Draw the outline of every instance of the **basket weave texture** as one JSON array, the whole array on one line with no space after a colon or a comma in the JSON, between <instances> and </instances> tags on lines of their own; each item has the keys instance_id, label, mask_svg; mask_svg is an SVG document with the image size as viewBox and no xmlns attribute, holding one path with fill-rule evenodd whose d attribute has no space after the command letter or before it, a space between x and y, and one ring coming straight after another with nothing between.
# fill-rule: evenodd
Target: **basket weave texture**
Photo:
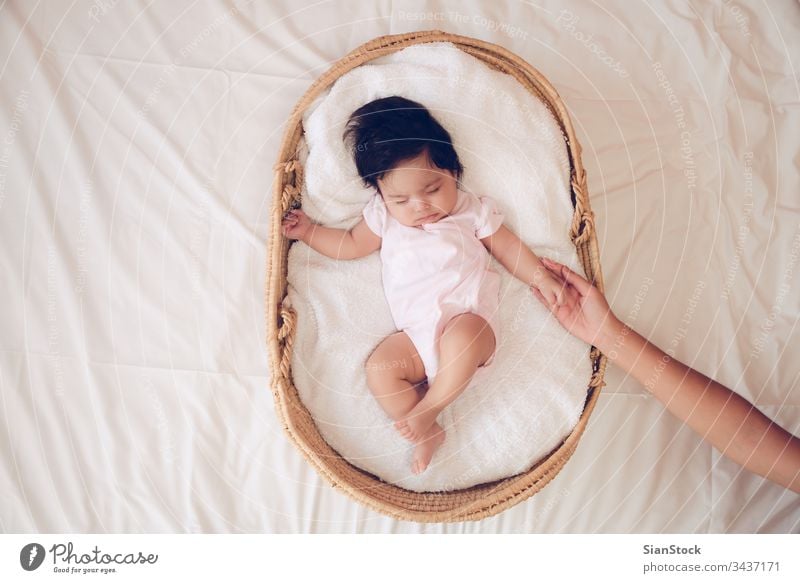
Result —
<instances>
[{"instance_id":1,"label":"basket weave texture","mask_svg":"<svg viewBox=\"0 0 800 583\"><path fill-rule=\"evenodd\" d=\"M564 441L528 471L502 479L458 490L439 492L414 492L387 482L349 463L323 439L312 417L300 399L291 375L291 360L297 314L293 308L283 305L287 291L287 261L290 241L282 235L281 220L286 211L299 205L304 174L298 150L303 136L302 117L305 110L344 73L367 62L415 44L435 42L449 42L495 69L510 75L547 105L559 123L568 149L571 171L571 197L574 211L570 234L587 277L600 291L604 290L593 216L590 206L580 147L564 104L547 79L527 62L501 46L472 38L436 30L427 30L379 37L360 46L339 60L314 82L295 106L287 123L276 164L268 252L266 287L267 340L272 376L271 386L278 415L287 434L308 461L329 483L370 508L398 519L420 522L451 522L480 519L494 515L532 496L556 476L575 450L603 386L607 358L593 345L588 354L593 371L587 385L587 398L578 423Z\"/></svg>"}]
</instances>

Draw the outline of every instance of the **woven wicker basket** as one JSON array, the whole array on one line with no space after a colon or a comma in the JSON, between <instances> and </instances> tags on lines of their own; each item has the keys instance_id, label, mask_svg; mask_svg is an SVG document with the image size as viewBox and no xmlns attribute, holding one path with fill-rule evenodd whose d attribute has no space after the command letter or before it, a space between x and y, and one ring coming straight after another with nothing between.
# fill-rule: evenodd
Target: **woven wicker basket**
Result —
<instances>
[{"instance_id":1,"label":"woven wicker basket","mask_svg":"<svg viewBox=\"0 0 800 583\"><path fill-rule=\"evenodd\" d=\"M539 72L522 59L500 46L472 38L433 30L379 37L355 49L337 62L313 83L295 107L287 124L275 169L266 289L267 339L272 373L272 388L277 411L286 432L313 467L333 485L372 509L400 519L422 522L449 522L480 519L494 515L528 498L545 486L560 470L575 450L604 383L606 357L593 346L589 353L593 372L587 384L587 397L581 417L569 436L530 470L504 479L447 492L414 492L389 483L349 463L322 438L310 414L301 401L291 375L291 362L296 316L294 309L281 305L287 294L287 260L289 241L282 234L281 223L284 213L299 202L304 172L299 157L300 143L303 138L302 116L307 107L344 73L369 61L415 44L447 41L496 69L512 76L547 105L558 120L568 148L571 167L572 203L575 209L570 233L588 278L603 292L603 284L592 212L590 208L585 175L580 156L581 150L565 107L556 91Z\"/></svg>"}]
</instances>

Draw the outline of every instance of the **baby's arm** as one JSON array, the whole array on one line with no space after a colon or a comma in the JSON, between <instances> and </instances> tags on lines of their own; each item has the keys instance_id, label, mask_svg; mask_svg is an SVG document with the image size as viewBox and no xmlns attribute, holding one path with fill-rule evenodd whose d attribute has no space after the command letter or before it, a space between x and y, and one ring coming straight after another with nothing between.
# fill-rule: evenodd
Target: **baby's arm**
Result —
<instances>
[{"instance_id":1,"label":"baby's arm","mask_svg":"<svg viewBox=\"0 0 800 583\"><path fill-rule=\"evenodd\" d=\"M335 259L353 259L363 257L380 248L382 239L372 232L363 220L350 230L329 228L313 223L303 211L298 209L289 212L282 223L282 231L287 238L301 240L320 253Z\"/></svg>"},{"instance_id":2,"label":"baby's arm","mask_svg":"<svg viewBox=\"0 0 800 583\"><path fill-rule=\"evenodd\" d=\"M563 302L563 283L556 279L543 264L537 255L530 249L510 230L504 224L494 234L480 240L493 256L511 273L527 285L537 288L547 301L560 306Z\"/></svg>"}]
</instances>

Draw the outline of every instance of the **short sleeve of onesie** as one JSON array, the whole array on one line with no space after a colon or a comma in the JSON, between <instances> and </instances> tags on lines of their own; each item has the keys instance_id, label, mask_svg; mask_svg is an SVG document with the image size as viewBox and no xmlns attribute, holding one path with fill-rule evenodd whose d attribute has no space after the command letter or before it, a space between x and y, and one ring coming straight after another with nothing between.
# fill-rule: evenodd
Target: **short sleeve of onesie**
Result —
<instances>
[{"instance_id":1,"label":"short sleeve of onesie","mask_svg":"<svg viewBox=\"0 0 800 583\"><path fill-rule=\"evenodd\" d=\"M384 203L380 195L376 193L363 209L362 214L367 225L375 234L382 237L385 227L387 210Z\"/></svg>"},{"instance_id":2,"label":"short sleeve of onesie","mask_svg":"<svg viewBox=\"0 0 800 583\"><path fill-rule=\"evenodd\" d=\"M475 234L477 238L481 239L489 236L493 234L499 229L503 222L504 216L501 211L497 208L496 202L491 197L485 196L478 197L479 204L475 225Z\"/></svg>"}]
</instances>

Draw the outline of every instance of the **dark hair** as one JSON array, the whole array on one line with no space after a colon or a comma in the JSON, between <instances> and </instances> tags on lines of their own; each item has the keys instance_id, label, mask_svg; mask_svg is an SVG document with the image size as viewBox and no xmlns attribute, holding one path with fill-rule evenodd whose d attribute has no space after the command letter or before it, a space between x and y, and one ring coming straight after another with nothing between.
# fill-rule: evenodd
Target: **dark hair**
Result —
<instances>
[{"instance_id":1,"label":"dark hair","mask_svg":"<svg viewBox=\"0 0 800 583\"><path fill-rule=\"evenodd\" d=\"M365 186L375 188L380 192L377 181L402 162L415 158L426 150L429 161L438 168L452 171L457 181L461 179L463 167L453 146L450 135L436 120L424 106L414 101L398 96L390 96L369 102L353 112L347 122L343 137L352 153L357 170Z\"/></svg>"}]
</instances>

